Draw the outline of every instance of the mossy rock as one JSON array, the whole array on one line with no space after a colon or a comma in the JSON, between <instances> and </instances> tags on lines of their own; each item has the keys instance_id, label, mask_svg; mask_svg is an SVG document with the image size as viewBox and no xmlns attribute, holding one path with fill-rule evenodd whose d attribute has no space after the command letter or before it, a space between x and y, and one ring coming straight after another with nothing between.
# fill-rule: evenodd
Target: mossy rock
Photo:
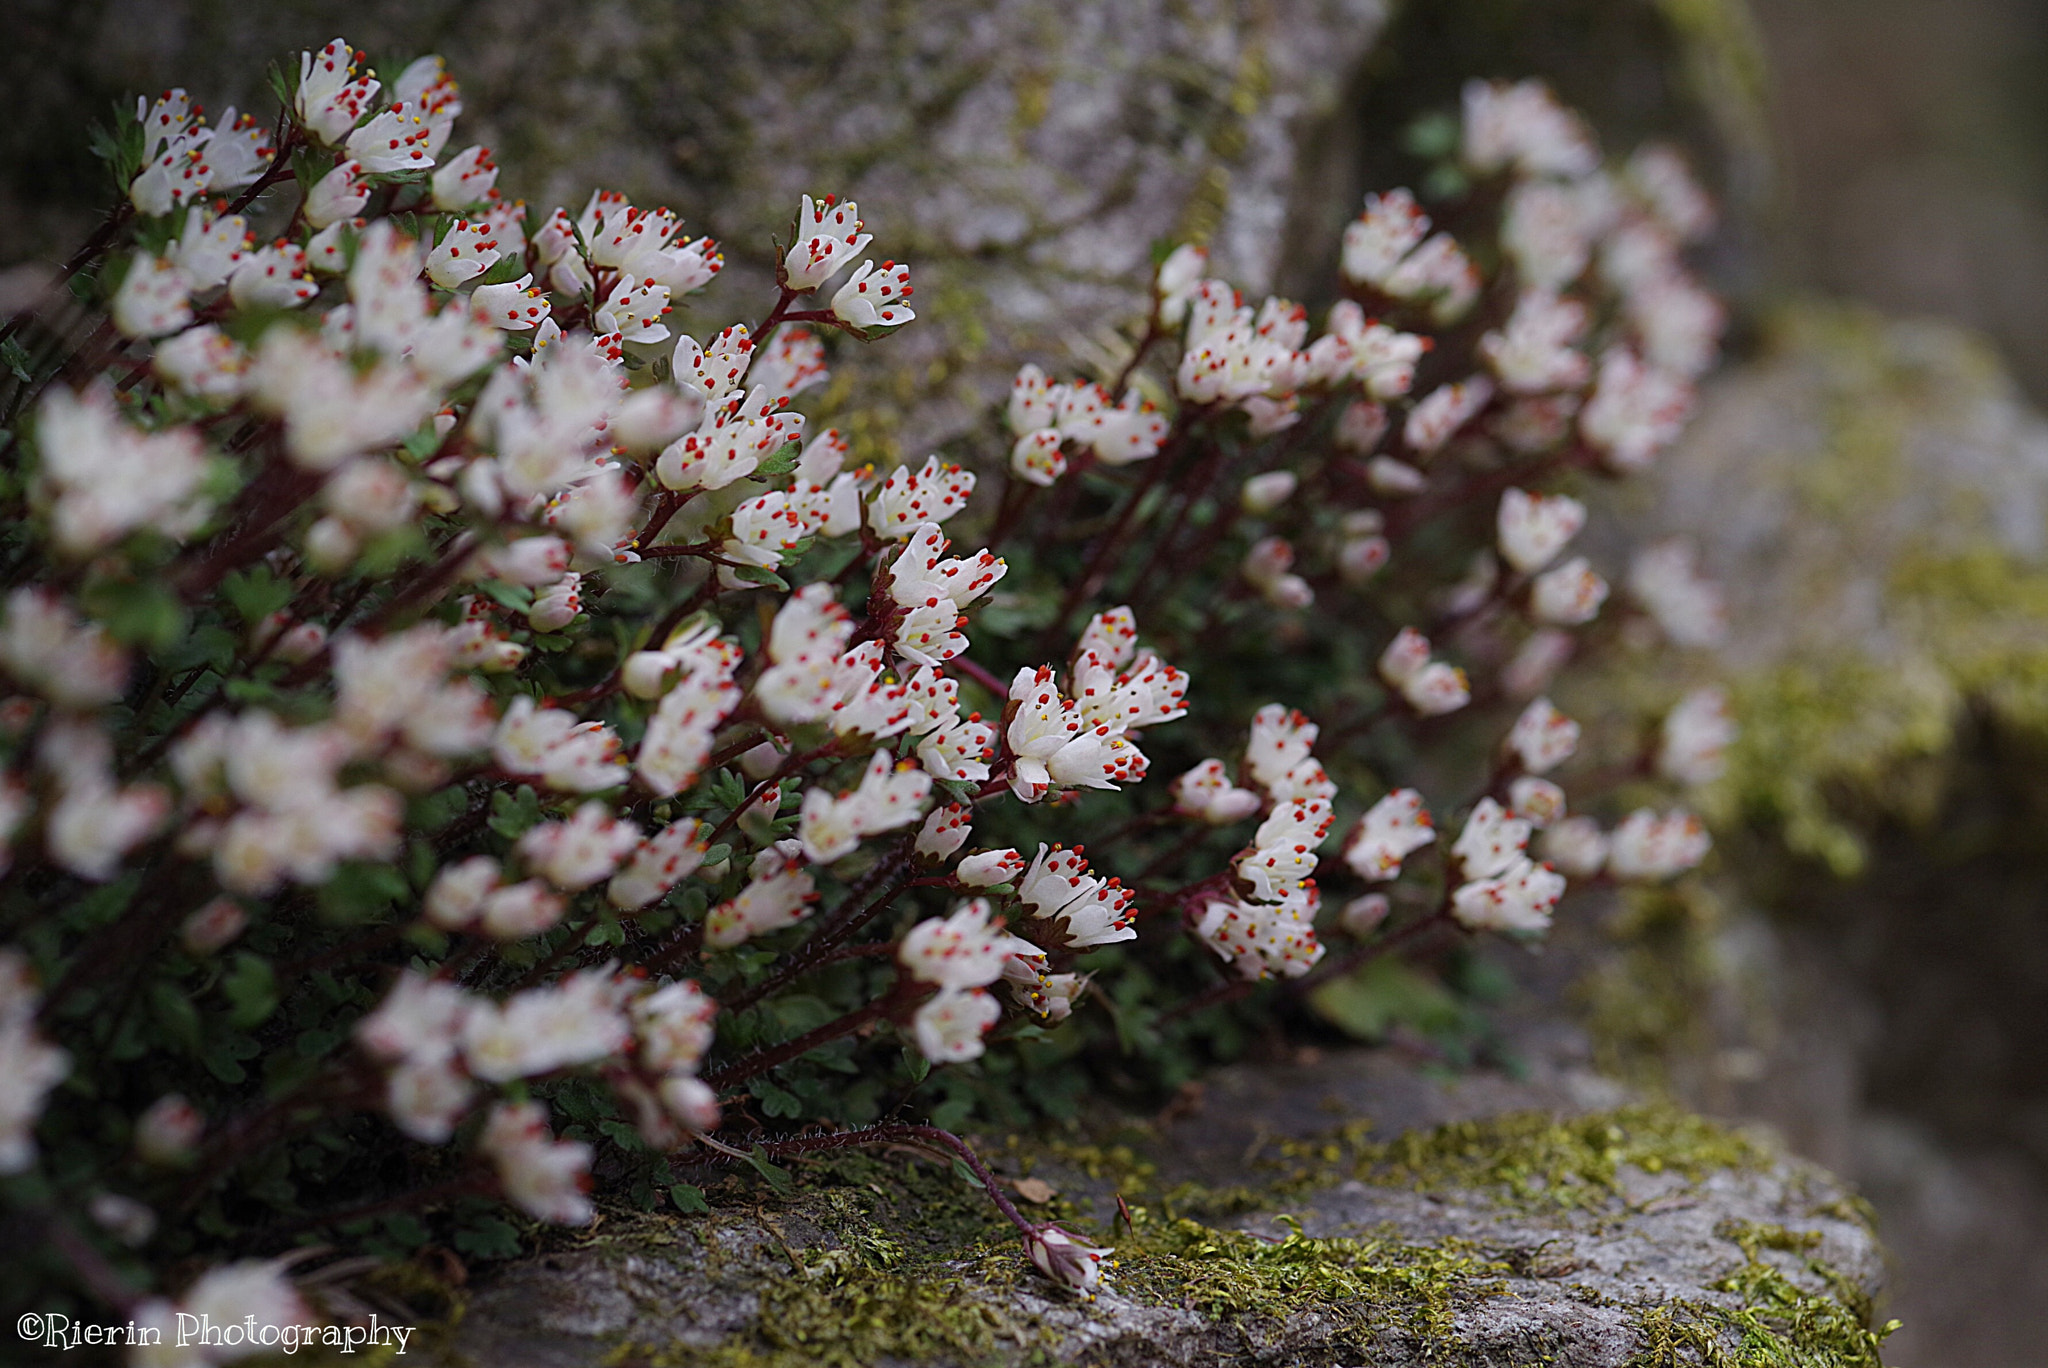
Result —
<instances>
[{"instance_id":1,"label":"mossy rock","mask_svg":"<svg viewBox=\"0 0 2048 1368\"><path fill-rule=\"evenodd\" d=\"M787 1189L742 1166L705 1179L710 1211L692 1216L616 1213L550 1249L479 1276L459 1321L433 1337L434 1362L509 1368L924 1364L1196 1364L1749 1365L1877 1365L1879 1334L1870 1328L1882 1257L1859 1204L1829 1177L1756 1137L1729 1131L1666 1105L1633 1102L1564 1053L1536 1054L1523 1080L1484 1071L1442 1079L1389 1052L1347 1052L1227 1069L1157 1119L1100 1118L1072 1132L979 1142L994 1168L1039 1214L1118 1246L1114 1285L1090 1302L1064 1294L1024 1264L1013 1232L951 1166L906 1150L864 1151L798 1167Z\"/></svg>"}]
</instances>

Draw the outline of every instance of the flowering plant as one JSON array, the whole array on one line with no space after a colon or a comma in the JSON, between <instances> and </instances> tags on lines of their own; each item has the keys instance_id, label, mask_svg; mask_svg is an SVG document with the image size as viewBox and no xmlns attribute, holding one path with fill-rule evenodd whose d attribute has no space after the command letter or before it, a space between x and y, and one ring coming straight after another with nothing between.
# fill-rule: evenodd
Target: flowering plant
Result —
<instances>
[{"instance_id":1,"label":"flowering plant","mask_svg":"<svg viewBox=\"0 0 2048 1368\"><path fill-rule=\"evenodd\" d=\"M0 894L0 1182L51 1276L147 1321L191 1308L301 1315L285 1259L222 1264L170 1301L160 1271L200 1254L267 1252L341 1229L381 1249L438 1235L473 1255L512 1249L497 1202L552 1223L590 1220L594 1176L631 1201L692 1200L675 1163L780 1157L882 1139L954 1152L984 1180L1045 1275L1092 1290L1111 1252L1019 1216L950 1125L1070 1110L1089 1076L1173 1084L1273 996L1335 981L1379 956L1484 933L1539 937L1574 884L1668 879L1700 862L1708 839L1681 809L1600 820L1615 782L1711 780L1732 730L1719 693L1695 693L1605 769L1568 768L1582 731L1542 695L1574 654L1716 637L1719 601L1675 543L1637 558L1623 607L1574 542L1588 511L1569 489L1645 467L1679 432L1723 317L1680 262L1712 212L1674 153L1652 148L1609 171L1586 127L1537 84L1471 86L1457 148L1467 189L1429 212L1406 190L1373 195L1343 238L1343 291L1315 336L1300 304L1245 304L1193 245L1160 253L1146 313L1100 380L1022 368L995 439L881 473L807 412L844 337L873 343L915 320L910 266L882 260L853 202L804 197L758 321L686 333L678 312L724 265L717 244L611 192L544 213L500 195L489 151L451 142L461 94L435 58L374 73L339 39L279 79L276 122L206 117L180 90L142 103L100 142L125 196L43 304L8 324L0 794L8 867ZM1344 891L1327 916L1318 873Z\"/></svg>"}]
</instances>

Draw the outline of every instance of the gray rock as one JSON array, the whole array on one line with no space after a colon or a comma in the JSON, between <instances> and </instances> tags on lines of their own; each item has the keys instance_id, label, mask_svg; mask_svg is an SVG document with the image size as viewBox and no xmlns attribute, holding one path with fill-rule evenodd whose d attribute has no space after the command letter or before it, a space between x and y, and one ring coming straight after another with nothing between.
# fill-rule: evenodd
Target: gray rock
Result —
<instances>
[{"instance_id":1,"label":"gray rock","mask_svg":"<svg viewBox=\"0 0 2048 1368\"><path fill-rule=\"evenodd\" d=\"M1883 1277L1880 1250L1850 1197L1820 1170L1763 1148L1750 1161L1683 1171L1632 1149L1647 1167L1621 1163L1611 1188L1545 1183L1537 1158L1520 1195L1499 1182L1429 1169L1344 1176L1366 1107L1441 1153L1469 1144L1485 1165L1527 1136L1531 1111L1582 1120L1557 1134L1633 1143L1660 1123L1615 1107L1621 1090L1585 1069L1577 1041L1554 1032L1520 1081L1484 1071L1446 1080L1389 1052L1350 1051L1219 1072L1173 1121L1097 1128L1095 1147L983 1144L999 1172L1051 1181L1085 1230L1109 1233L1119 1190L1130 1199L1139 1229L1125 1234L1118 1282L1092 1302L1077 1301L1024 1267L1005 1225L915 1249L931 1218L880 1236L897 1218L845 1172L784 1197L717 1190L715 1211L699 1218L613 1217L592 1236L493 1272L476 1288L460 1325L440 1343L440 1361L506 1368L582 1368L602 1363L781 1362L1023 1363L1034 1359L1120 1365L1457 1363L1625 1368L1660 1345L1731 1345L1736 1317L1761 1315L1781 1351L1840 1355ZM1788 1324L1795 1301L1808 1323ZM887 1156L898 1172L917 1160Z\"/></svg>"}]
</instances>

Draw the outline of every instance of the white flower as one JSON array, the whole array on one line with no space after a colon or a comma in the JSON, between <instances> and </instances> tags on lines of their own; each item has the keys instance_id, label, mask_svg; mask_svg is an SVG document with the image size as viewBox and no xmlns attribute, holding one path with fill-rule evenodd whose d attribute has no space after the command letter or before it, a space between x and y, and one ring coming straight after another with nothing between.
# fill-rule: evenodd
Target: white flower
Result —
<instances>
[{"instance_id":1,"label":"white flower","mask_svg":"<svg viewBox=\"0 0 2048 1368\"><path fill-rule=\"evenodd\" d=\"M1687 381L1647 365L1625 347L1616 347L1602 357L1592 397L1580 414L1579 428L1587 442L1604 453L1616 468L1627 472L1640 469L1677 438L1694 405L1694 391Z\"/></svg>"},{"instance_id":2,"label":"white flower","mask_svg":"<svg viewBox=\"0 0 2048 1368\"><path fill-rule=\"evenodd\" d=\"M410 969L403 971L378 1008L357 1021L354 1032L358 1044L373 1057L384 1062L439 1059L454 1054L460 1046L462 1031L473 1001L462 989L447 980L431 979Z\"/></svg>"},{"instance_id":3,"label":"white flower","mask_svg":"<svg viewBox=\"0 0 2048 1368\"><path fill-rule=\"evenodd\" d=\"M920 1052L933 1063L964 1062L978 1057L984 1052L983 1037L1000 1017L1001 1007L995 998L979 987L960 991L944 991L918 1009L913 1018L913 1032Z\"/></svg>"},{"instance_id":4,"label":"white flower","mask_svg":"<svg viewBox=\"0 0 2048 1368\"><path fill-rule=\"evenodd\" d=\"M1411 410L1404 428L1404 440L1412 451L1425 456L1434 453L1491 401L1494 393L1493 382L1483 376L1475 375L1464 381L1440 386Z\"/></svg>"},{"instance_id":5,"label":"white flower","mask_svg":"<svg viewBox=\"0 0 2048 1368\"><path fill-rule=\"evenodd\" d=\"M1587 315L1583 305L1542 290L1525 290L1505 328L1487 333L1480 341L1479 351L1510 394L1539 394L1582 387L1591 375L1591 362L1572 346L1584 333Z\"/></svg>"},{"instance_id":6,"label":"white flower","mask_svg":"<svg viewBox=\"0 0 2048 1368\"><path fill-rule=\"evenodd\" d=\"M1358 939L1365 939L1383 925L1391 913L1391 901L1385 893L1371 893L1352 900L1340 911L1340 924L1347 933Z\"/></svg>"},{"instance_id":7,"label":"white flower","mask_svg":"<svg viewBox=\"0 0 2048 1368\"><path fill-rule=\"evenodd\" d=\"M1374 456L1367 466L1367 482L1375 492L1390 497L1403 498L1420 494L1427 488L1428 480L1424 473L1413 466L1386 456Z\"/></svg>"},{"instance_id":8,"label":"white flower","mask_svg":"<svg viewBox=\"0 0 2048 1368\"><path fill-rule=\"evenodd\" d=\"M656 475L664 487L673 490L720 489L753 473L762 461L787 444L802 440L803 415L776 411L780 401L772 399L764 387L749 391L735 390L713 405L701 427L665 448L656 464Z\"/></svg>"},{"instance_id":9,"label":"white flower","mask_svg":"<svg viewBox=\"0 0 2048 1368\"><path fill-rule=\"evenodd\" d=\"M478 1140L478 1148L494 1161L506 1198L535 1218L560 1224L579 1225L589 1222L595 1211L589 1199L591 1146L580 1141L556 1141L548 1129L545 1105L539 1102L501 1103L494 1107Z\"/></svg>"},{"instance_id":10,"label":"white flower","mask_svg":"<svg viewBox=\"0 0 2048 1368\"><path fill-rule=\"evenodd\" d=\"M1380 656L1379 669L1383 678L1400 692L1409 705L1424 716L1440 715L1463 707L1470 699L1469 685L1462 670L1430 658L1430 641L1412 628L1403 628Z\"/></svg>"},{"instance_id":11,"label":"white flower","mask_svg":"<svg viewBox=\"0 0 2048 1368\"><path fill-rule=\"evenodd\" d=\"M1646 808L1632 812L1611 834L1607 868L1617 880L1652 882L1666 879L1699 865L1712 844L1700 819L1680 809L1662 816Z\"/></svg>"},{"instance_id":12,"label":"white flower","mask_svg":"<svg viewBox=\"0 0 2048 1368\"><path fill-rule=\"evenodd\" d=\"M729 948L762 933L793 925L807 916L816 897L815 885L808 871L795 860L801 849L796 841L783 841L758 853L750 868L750 882L735 899L712 908L705 918L704 942L711 948Z\"/></svg>"},{"instance_id":13,"label":"white flower","mask_svg":"<svg viewBox=\"0 0 2048 1368\"><path fill-rule=\"evenodd\" d=\"M1481 174L1512 169L1528 175L1583 176L1598 168L1598 148L1578 115L1558 103L1546 85L1534 79L1512 84L1472 80L1464 86L1462 158L1467 166Z\"/></svg>"},{"instance_id":14,"label":"white flower","mask_svg":"<svg viewBox=\"0 0 2048 1368\"><path fill-rule=\"evenodd\" d=\"M618 736L600 722L583 722L566 709L537 706L531 698L521 694L507 708L492 739L493 760L508 773L539 776L551 787L570 792L594 792L620 784L627 778Z\"/></svg>"},{"instance_id":15,"label":"white flower","mask_svg":"<svg viewBox=\"0 0 2048 1368\"><path fill-rule=\"evenodd\" d=\"M950 992L986 986L1002 977L1012 938L1003 928L986 899L978 898L961 903L948 917L923 920L906 933L896 956L912 977Z\"/></svg>"},{"instance_id":16,"label":"white flower","mask_svg":"<svg viewBox=\"0 0 2048 1368\"><path fill-rule=\"evenodd\" d=\"M1504 491L1497 515L1497 544L1503 558L1516 570L1530 574L1549 564L1585 524L1586 506L1568 496L1531 494L1515 487Z\"/></svg>"},{"instance_id":17,"label":"white flower","mask_svg":"<svg viewBox=\"0 0 2048 1368\"><path fill-rule=\"evenodd\" d=\"M120 417L110 386L102 379L81 393L53 385L41 402L37 421L38 483L51 498L54 539L59 550L73 556L94 552L146 525L178 537L195 527L206 510L201 487L207 468L206 449L193 429L179 426L145 434Z\"/></svg>"},{"instance_id":18,"label":"white flower","mask_svg":"<svg viewBox=\"0 0 2048 1368\"><path fill-rule=\"evenodd\" d=\"M919 821L932 784L931 776L907 761L899 767L887 751L876 751L855 791L835 797L820 787L806 792L800 814L798 833L807 858L814 864L828 864L851 853L863 838Z\"/></svg>"},{"instance_id":19,"label":"white flower","mask_svg":"<svg viewBox=\"0 0 2048 1368\"><path fill-rule=\"evenodd\" d=\"M1544 830L1539 842L1540 852L1544 859L1571 878L1587 879L1598 875L1606 863L1609 853L1609 840L1593 818L1576 815L1557 821Z\"/></svg>"},{"instance_id":20,"label":"white flower","mask_svg":"<svg viewBox=\"0 0 2048 1368\"><path fill-rule=\"evenodd\" d=\"M485 273L499 258L501 254L494 230L489 223L455 220L428 254L426 271L435 284L451 290Z\"/></svg>"},{"instance_id":21,"label":"white flower","mask_svg":"<svg viewBox=\"0 0 2048 1368\"><path fill-rule=\"evenodd\" d=\"M916 534L924 523L942 523L964 507L975 486L976 476L957 465L943 464L935 454L914 472L907 464L894 469L869 497L867 504L867 526L880 537L899 540Z\"/></svg>"},{"instance_id":22,"label":"white flower","mask_svg":"<svg viewBox=\"0 0 2048 1368\"><path fill-rule=\"evenodd\" d=\"M1057 1226L1046 1225L1035 1229L1026 1236L1026 1251L1034 1265L1056 1282L1085 1294L1090 1294L1102 1282L1104 1266L1114 1252L1113 1248L1088 1246Z\"/></svg>"},{"instance_id":23,"label":"white flower","mask_svg":"<svg viewBox=\"0 0 2048 1368\"><path fill-rule=\"evenodd\" d=\"M1458 860L1467 879L1486 879L1502 874L1521 858L1532 831L1529 822L1512 816L1489 796L1482 798L1468 818L1466 825L1451 852Z\"/></svg>"},{"instance_id":24,"label":"white flower","mask_svg":"<svg viewBox=\"0 0 2048 1368\"><path fill-rule=\"evenodd\" d=\"M1549 929L1551 912L1566 888L1566 878L1545 865L1518 857L1496 876L1475 880L1458 887L1452 895L1452 913L1462 925L1475 930L1495 930L1524 933L1539 933Z\"/></svg>"},{"instance_id":25,"label":"white flower","mask_svg":"<svg viewBox=\"0 0 2048 1368\"><path fill-rule=\"evenodd\" d=\"M628 1044L632 1034L623 1008L634 991L634 981L617 976L613 964L569 974L555 983L518 992L501 1004L479 999L471 1002L461 1024L461 1050L472 1074L493 1083L531 1077L612 1058Z\"/></svg>"},{"instance_id":26,"label":"white flower","mask_svg":"<svg viewBox=\"0 0 2048 1368\"><path fill-rule=\"evenodd\" d=\"M1515 816L1528 821L1532 828L1542 830L1563 817L1566 809L1566 796L1563 789L1553 782L1530 775L1522 775L1511 781L1509 788L1509 808Z\"/></svg>"},{"instance_id":27,"label":"white flower","mask_svg":"<svg viewBox=\"0 0 2048 1368\"><path fill-rule=\"evenodd\" d=\"M1426 238L1431 222L1407 189L1399 189L1383 194L1367 194L1363 215L1347 226L1343 236L1341 270L1349 280L1382 287L1402 261Z\"/></svg>"},{"instance_id":28,"label":"white flower","mask_svg":"<svg viewBox=\"0 0 2048 1368\"><path fill-rule=\"evenodd\" d=\"M110 305L111 321L124 337L145 339L180 331L192 322L193 316L189 303L190 283L173 263L145 252L136 253Z\"/></svg>"},{"instance_id":29,"label":"white flower","mask_svg":"<svg viewBox=\"0 0 2048 1368\"><path fill-rule=\"evenodd\" d=\"M17 682L67 708L91 709L119 699L127 683L130 667L126 653L99 624L80 620L52 590L24 586L11 591L6 600L4 622L0 622L0 664Z\"/></svg>"},{"instance_id":30,"label":"white flower","mask_svg":"<svg viewBox=\"0 0 2048 1368\"><path fill-rule=\"evenodd\" d=\"M289 309L310 300L319 290L309 274L305 250L287 241L280 242L243 254L229 280L229 295L235 305L241 308ZM276 336L276 329L267 336Z\"/></svg>"},{"instance_id":31,"label":"white flower","mask_svg":"<svg viewBox=\"0 0 2048 1368\"><path fill-rule=\"evenodd\" d=\"M1539 622L1562 626L1577 625L1592 621L1610 592L1605 580L1592 570L1584 557L1576 557L1536 577L1531 589L1531 612Z\"/></svg>"},{"instance_id":32,"label":"white flower","mask_svg":"<svg viewBox=\"0 0 2048 1368\"><path fill-rule=\"evenodd\" d=\"M1695 241L1707 236L1715 224L1715 205L1695 179L1682 153L1666 144L1646 144L1632 154L1623 173L1626 185L1670 233L1684 241Z\"/></svg>"},{"instance_id":33,"label":"white flower","mask_svg":"<svg viewBox=\"0 0 2048 1368\"><path fill-rule=\"evenodd\" d=\"M1156 317L1162 326L1177 327L1186 317L1190 300L1207 267L1208 253L1206 248L1190 243L1178 246L1160 264L1155 274L1154 287Z\"/></svg>"},{"instance_id":34,"label":"white flower","mask_svg":"<svg viewBox=\"0 0 2048 1368\"><path fill-rule=\"evenodd\" d=\"M1175 810L1212 825L1228 825L1259 811L1263 801L1257 792L1234 786L1221 759L1205 760L1179 777L1173 784Z\"/></svg>"},{"instance_id":35,"label":"white flower","mask_svg":"<svg viewBox=\"0 0 2048 1368\"><path fill-rule=\"evenodd\" d=\"M427 114L418 104L401 100L386 108L348 134L344 142L345 152L371 174L424 170L433 167L435 160Z\"/></svg>"},{"instance_id":36,"label":"white flower","mask_svg":"<svg viewBox=\"0 0 2048 1368\"><path fill-rule=\"evenodd\" d=\"M165 250L166 258L179 269L192 293L202 294L227 282L251 245L245 218L240 215L211 216L203 206L196 205L188 210L182 232Z\"/></svg>"},{"instance_id":37,"label":"white flower","mask_svg":"<svg viewBox=\"0 0 2048 1368\"><path fill-rule=\"evenodd\" d=\"M643 834L633 823L614 818L605 804L593 801L580 805L568 821L543 822L529 829L520 839L516 849L531 867L563 891L574 892L611 876L623 858L639 844Z\"/></svg>"},{"instance_id":38,"label":"white flower","mask_svg":"<svg viewBox=\"0 0 2048 1368\"><path fill-rule=\"evenodd\" d=\"M0 1173L22 1172L33 1164L35 1157L34 1127L42 1112L46 1095L69 1073L70 1056L41 1038L28 1015L17 1013L0 1023Z\"/></svg>"},{"instance_id":39,"label":"white flower","mask_svg":"<svg viewBox=\"0 0 2048 1368\"><path fill-rule=\"evenodd\" d=\"M673 822L640 843L607 887L607 900L620 910L633 911L652 905L701 864L708 847L703 838L704 826L694 819L684 818Z\"/></svg>"},{"instance_id":40,"label":"white flower","mask_svg":"<svg viewBox=\"0 0 2048 1368\"><path fill-rule=\"evenodd\" d=\"M1581 189L1583 183L1570 185L1549 181L1523 181L1510 190L1502 213L1500 233L1501 248L1522 284L1544 292L1565 288L1583 275L1590 261L1602 216Z\"/></svg>"},{"instance_id":41,"label":"white flower","mask_svg":"<svg viewBox=\"0 0 2048 1368\"><path fill-rule=\"evenodd\" d=\"M948 803L935 808L923 822L914 844L915 853L921 859L934 862L944 861L958 851L970 836L972 827L972 808L960 803Z\"/></svg>"},{"instance_id":42,"label":"white flower","mask_svg":"<svg viewBox=\"0 0 2048 1368\"><path fill-rule=\"evenodd\" d=\"M1435 841L1433 822L1420 793L1412 789L1397 789L1380 798L1364 815L1345 846L1344 859L1356 874L1369 881L1384 881L1397 876L1407 855Z\"/></svg>"},{"instance_id":43,"label":"white flower","mask_svg":"<svg viewBox=\"0 0 2048 1368\"><path fill-rule=\"evenodd\" d=\"M628 1010L640 1047L639 1059L643 1066L656 1073L687 1072L695 1070L713 1041L718 1003L691 981L677 980L634 998Z\"/></svg>"},{"instance_id":44,"label":"white flower","mask_svg":"<svg viewBox=\"0 0 2048 1368\"><path fill-rule=\"evenodd\" d=\"M787 324L779 329L755 357L751 372L755 385L766 390L773 398L789 400L808 389L827 383L829 376L823 344L809 329ZM799 478L810 478L815 483L822 482L801 473Z\"/></svg>"},{"instance_id":45,"label":"white flower","mask_svg":"<svg viewBox=\"0 0 2048 1368\"><path fill-rule=\"evenodd\" d=\"M1725 750L1739 735L1725 691L1717 687L1706 687L1691 692L1665 717L1657 763L1659 774L1678 783L1698 786L1719 778L1726 768Z\"/></svg>"},{"instance_id":46,"label":"white flower","mask_svg":"<svg viewBox=\"0 0 2048 1368\"><path fill-rule=\"evenodd\" d=\"M181 1094L172 1093L161 1096L137 1117L133 1128L135 1153L147 1164L166 1167L186 1162L196 1148L205 1130L205 1117Z\"/></svg>"},{"instance_id":47,"label":"white flower","mask_svg":"<svg viewBox=\"0 0 2048 1368\"><path fill-rule=\"evenodd\" d=\"M488 148L473 146L435 168L431 181L433 205L443 211L459 211L488 198L496 182L498 171Z\"/></svg>"},{"instance_id":48,"label":"white flower","mask_svg":"<svg viewBox=\"0 0 2048 1368\"><path fill-rule=\"evenodd\" d=\"M983 888L1013 882L1027 870L1027 863L1016 849L1005 849L977 853L962 858L955 867L954 876L957 882L968 887Z\"/></svg>"},{"instance_id":49,"label":"white flower","mask_svg":"<svg viewBox=\"0 0 2048 1368\"><path fill-rule=\"evenodd\" d=\"M368 202L370 191L362 165L354 160L343 160L307 190L301 212L311 227L320 230L355 217Z\"/></svg>"},{"instance_id":50,"label":"white flower","mask_svg":"<svg viewBox=\"0 0 2048 1368\"><path fill-rule=\"evenodd\" d=\"M503 331L525 331L535 329L550 318L551 304L540 290L532 287L530 273L514 281L476 287L470 295L472 318Z\"/></svg>"},{"instance_id":51,"label":"white flower","mask_svg":"<svg viewBox=\"0 0 2048 1368\"><path fill-rule=\"evenodd\" d=\"M1581 733L1579 725L1556 709L1547 698L1538 698L1530 703L1518 717L1507 738L1506 748L1528 773L1539 775L1547 773L1575 752Z\"/></svg>"},{"instance_id":52,"label":"white flower","mask_svg":"<svg viewBox=\"0 0 2048 1368\"><path fill-rule=\"evenodd\" d=\"M912 292L907 264L884 262L878 269L874 262L863 262L833 296L829 307L836 318L856 329L899 326L913 320L915 315L904 302Z\"/></svg>"},{"instance_id":53,"label":"white flower","mask_svg":"<svg viewBox=\"0 0 2048 1368\"><path fill-rule=\"evenodd\" d=\"M152 359L152 368L171 385L188 394L211 401L228 402L242 395L251 360L244 348L211 324L189 329L159 344Z\"/></svg>"},{"instance_id":54,"label":"white flower","mask_svg":"<svg viewBox=\"0 0 2048 1368\"><path fill-rule=\"evenodd\" d=\"M797 235L781 266L786 288L800 292L814 290L863 253L873 237L865 233L854 201L837 204L831 195L816 203L806 194L797 222Z\"/></svg>"},{"instance_id":55,"label":"white flower","mask_svg":"<svg viewBox=\"0 0 2048 1368\"><path fill-rule=\"evenodd\" d=\"M1627 583L1631 595L1651 614L1667 637L1680 646L1704 647L1720 644L1726 633L1726 613L1719 587L1697 573L1694 547L1681 540L1668 540L1651 546L1638 553L1631 566Z\"/></svg>"}]
</instances>

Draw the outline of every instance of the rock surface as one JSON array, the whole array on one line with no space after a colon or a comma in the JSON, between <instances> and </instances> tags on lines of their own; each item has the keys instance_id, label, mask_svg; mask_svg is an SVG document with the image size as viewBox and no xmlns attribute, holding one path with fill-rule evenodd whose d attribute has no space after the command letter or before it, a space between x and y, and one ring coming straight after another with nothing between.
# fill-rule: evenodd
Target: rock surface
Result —
<instances>
[{"instance_id":1,"label":"rock surface","mask_svg":"<svg viewBox=\"0 0 2048 1368\"><path fill-rule=\"evenodd\" d=\"M935 1223L932 1185L947 1204L978 1200L951 1176L905 1155L883 1155L880 1167L811 1177L784 1199L736 1177L713 1189L714 1211L696 1218L618 1216L587 1238L495 1272L477 1287L439 1362L510 1368L580 1368L606 1363L1024 1363L1044 1354L1059 1362L1125 1365L1244 1363L1571 1365L1583 1368L1689 1361L1753 1321L1777 1353L1838 1354L1853 1341L1883 1272L1877 1242L1840 1185L1810 1166L1660 1109L1619 1109L1621 1090L1577 1062L1583 1047L1559 1031L1527 1050L1531 1072L1519 1081L1486 1071L1445 1079L1391 1053L1354 1051L1221 1072L1171 1120L1096 1127L1097 1144L1057 1140L983 1149L1013 1185L1025 1170L1060 1194L1046 1210L1109 1241L1119 1191L1134 1209L1115 1288L1081 1303L1022 1268L1015 1241L968 1209L964 1231L919 1250L911 1242ZM1850 1357L1758 1357L1755 1363L1874 1362ZM921 1225L897 1227L909 1206Z\"/></svg>"}]
</instances>

